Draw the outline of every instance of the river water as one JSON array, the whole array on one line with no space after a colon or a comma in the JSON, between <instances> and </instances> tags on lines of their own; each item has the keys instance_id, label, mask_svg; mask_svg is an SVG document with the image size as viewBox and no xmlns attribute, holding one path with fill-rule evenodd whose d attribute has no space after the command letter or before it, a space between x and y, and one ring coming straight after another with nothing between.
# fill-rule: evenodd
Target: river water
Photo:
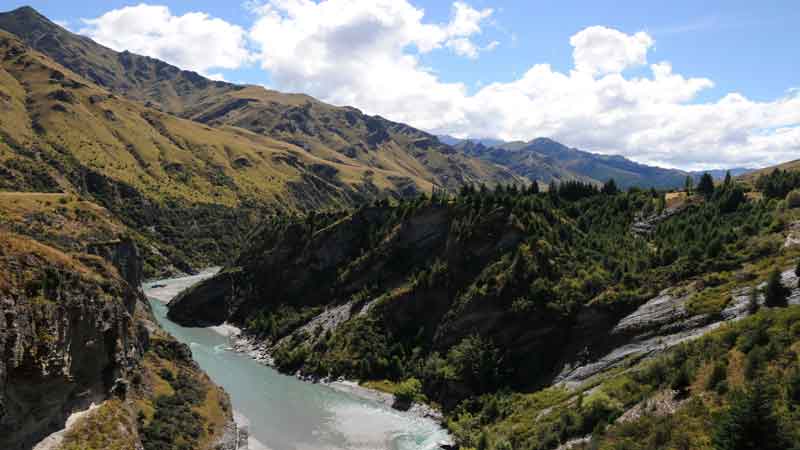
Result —
<instances>
[{"instance_id":1,"label":"river water","mask_svg":"<svg viewBox=\"0 0 800 450\"><path fill-rule=\"evenodd\" d=\"M182 290L213 274L209 271L197 276L162 280L146 283L143 288L150 301L157 319L163 328L180 341L190 345L194 358L213 380L228 392L238 417L249 424L250 450L429 450L438 448L438 443L447 440L448 434L433 421L410 414L396 411L381 403L366 399L322 385L304 382L256 362L245 355L227 350L231 342L222 334L210 328L188 328L177 325L166 318L166 302Z\"/></svg>"}]
</instances>

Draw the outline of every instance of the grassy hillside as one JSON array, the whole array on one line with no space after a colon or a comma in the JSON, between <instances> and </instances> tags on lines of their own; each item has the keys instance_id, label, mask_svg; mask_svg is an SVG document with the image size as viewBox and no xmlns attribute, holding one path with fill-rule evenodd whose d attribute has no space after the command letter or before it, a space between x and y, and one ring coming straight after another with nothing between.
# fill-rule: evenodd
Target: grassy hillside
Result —
<instances>
[{"instance_id":1,"label":"grassy hillside","mask_svg":"<svg viewBox=\"0 0 800 450\"><path fill-rule=\"evenodd\" d=\"M29 7L0 15L0 28L16 34L27 44L78 74L119 95L154 107L162 111L224 129L233 126L296 145L303 149L302 154L322 165L314 174L332 177L336 175L349 185L372 181L379 188L401 193L428 191L434 184L444 188L456 189L466 182L513 182L513 175L499 167L458 154L432 136L408 126L365 115L354 108L334 107L306 95L281 93L256 86L242 86L208 80L193 72L182 71L161 61L125 52L118 53L59 27ZM271 141L255 140L258 146L272 145Z\"/></svg>"},{"instance_id":2,"label":"grassy hillside","mask_svg":"<svg viewBox=\"0 0 800 450\"><path fill-rule=\"evenodd\" d=\"M0 27L19 34L0 33L0 191L66 193L104 206L135 234L147 241L146 251L151 257L148 272L183 270L227 262L248 232L266 215L346 208L378 198L400 198L440 188L455 189L466 183L524 182L503 168L461 155L428 135L407 126L364 115L354 109L333 107L302 95L283 94L254 87L217 83L150 58L113 51L63 29L27 7L0 15Z\"/></svg>"}]
</instances>

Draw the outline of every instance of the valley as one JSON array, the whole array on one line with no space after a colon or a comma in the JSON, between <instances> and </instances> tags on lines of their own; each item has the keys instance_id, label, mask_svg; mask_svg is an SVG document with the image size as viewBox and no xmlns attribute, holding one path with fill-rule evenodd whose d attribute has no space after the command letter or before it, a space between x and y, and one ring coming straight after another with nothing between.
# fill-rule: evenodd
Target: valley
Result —
<instances>
[{"instance_id":1,"label":"valley","mask_svg":"<svg viewBox=\"0 0 800 450\"><path fill-rule=\"evenodd\" d=\"M587 152L535 134L528 141L460 140L299 93L284 93L254 84L219 81L148 56L108 48L27 7L0 14L0 448L14 450L298 450L302 449L473 450L783 450L800 444L800 166L796 160L754 169L694 171L657 167L620 156Z\"/></svg>"}]
</instances>

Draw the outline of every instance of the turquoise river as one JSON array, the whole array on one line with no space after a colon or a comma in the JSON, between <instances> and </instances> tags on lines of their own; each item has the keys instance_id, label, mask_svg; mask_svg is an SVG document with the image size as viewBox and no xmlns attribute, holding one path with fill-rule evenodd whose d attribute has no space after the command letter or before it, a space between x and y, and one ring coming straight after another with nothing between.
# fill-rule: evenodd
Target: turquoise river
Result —
<instances>
[{"instance_id":1,"label":"turquoise river","mask_svg":"<svg viewBox=\"0 0 800 450\"><path fill-rule=\"evenodd\" d=\"M224 334L209 328L189 328L180 326L166 319L166 302L183 290L213 273L207 272L197 276L154 281L143 286L159 323L177 339L189 345L198 364L218 384L228 391L239 423L246 423L250 433L249 450L343 450L347 449L380 450L422 450L437 449L440 443L449 439L447 433L433 420L394 410L382 403L338 390L326 385L309 383L279 373L272 368L258 363L246 355L229 350L231 342Z\"/></svg>"}]
</instances>

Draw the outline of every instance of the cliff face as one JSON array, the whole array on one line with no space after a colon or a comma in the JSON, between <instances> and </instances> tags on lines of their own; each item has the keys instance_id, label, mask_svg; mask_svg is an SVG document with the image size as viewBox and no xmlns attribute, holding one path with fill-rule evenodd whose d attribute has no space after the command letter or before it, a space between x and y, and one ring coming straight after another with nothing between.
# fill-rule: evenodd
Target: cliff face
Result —
<instances>
[{"instance_id":1,"label":"cliff face","mask_svg":"<svg viewBox=\"0 0 800 450\"><path fill-rule=\"evenodd\" d=\"M0 236L0 363L0 448L14 450L29 449L53 432L64 428L67 417L78 411L86 411L78 421L48 441L69 443L70 447L91 450L107 448L155 449L163 439L186 442L199 449L212 448L231 439L232 413L227 395L213 384L194 362L188 347L175 341L155 324L148 304L139 288L142 278L142 263L138 248L131 240L124 239L89 245L86 253L68 254L25 237L3 232ZM171 399L169 404L179 411L200 411L188 424L169 417L172 410L159 412L159 399L165 396L163 387L171 382L193 394ZM153 433L164 421L171 421L171 431L164 436ZM91 404L99 406L87 410Z\"/></svg>"},{"instance_id":2,"label":"cliff face","mask_svg":"<svg viewBox=\"0 0 800 450\"><path fill-rule=\"evenodd\" d=\"M745 292L760 270L743 265L766 254L742 252L738 265L711 259L681 272L697 257L694 251L675 264L665 264L659 254L672 247L661 240L671 231L642 235L630 231L643 202L654 201L646 194L595 195L581 202L560 202L548 194L491 194L483 192L450 199L421 200L393 206L368 206L350 215L320 215L299 219L276 218L251 236L236 264L171 301L169 315L177 323L207 325L229 321L247 329L281 370L319 376L345 376L362 379L423 379L425 393L449 409L465 399L505 387L524 391L554 385L576 386L591 377L670 348L748 313ZM718 214L718 205L692 205L662 219L662 224L677 228L682 222L699 223ZM723 269L727 272L705 276L708 282L685 275ZM767 232L760 239L783 243L783 233ZM727 219L740 220L752 212L744 208ZM743 239L738 249L752 245ZM629 262L639 259L637 270Z\"/></svg>"},{"instance_id":3,"label":"cliff face","mask_svg":"<svg viewBox=\"0 0 800 450\"><path fill-rule=\"evenodd\" d=\"M3 236L0 240L0 264L4 273L0 288L0 308L4 320L0 324L0 346L3 350L3 357L0 361L0 448L26 449L52 431L62 427L67 416L75 409L82 409L113 394L125 396L126 380L136 368L147 347L147 334L138 331L132 316L140 295L118 275L115 268L99 257L86 255L74 257L21 237Z\"/></svg>"}]
</instances>

